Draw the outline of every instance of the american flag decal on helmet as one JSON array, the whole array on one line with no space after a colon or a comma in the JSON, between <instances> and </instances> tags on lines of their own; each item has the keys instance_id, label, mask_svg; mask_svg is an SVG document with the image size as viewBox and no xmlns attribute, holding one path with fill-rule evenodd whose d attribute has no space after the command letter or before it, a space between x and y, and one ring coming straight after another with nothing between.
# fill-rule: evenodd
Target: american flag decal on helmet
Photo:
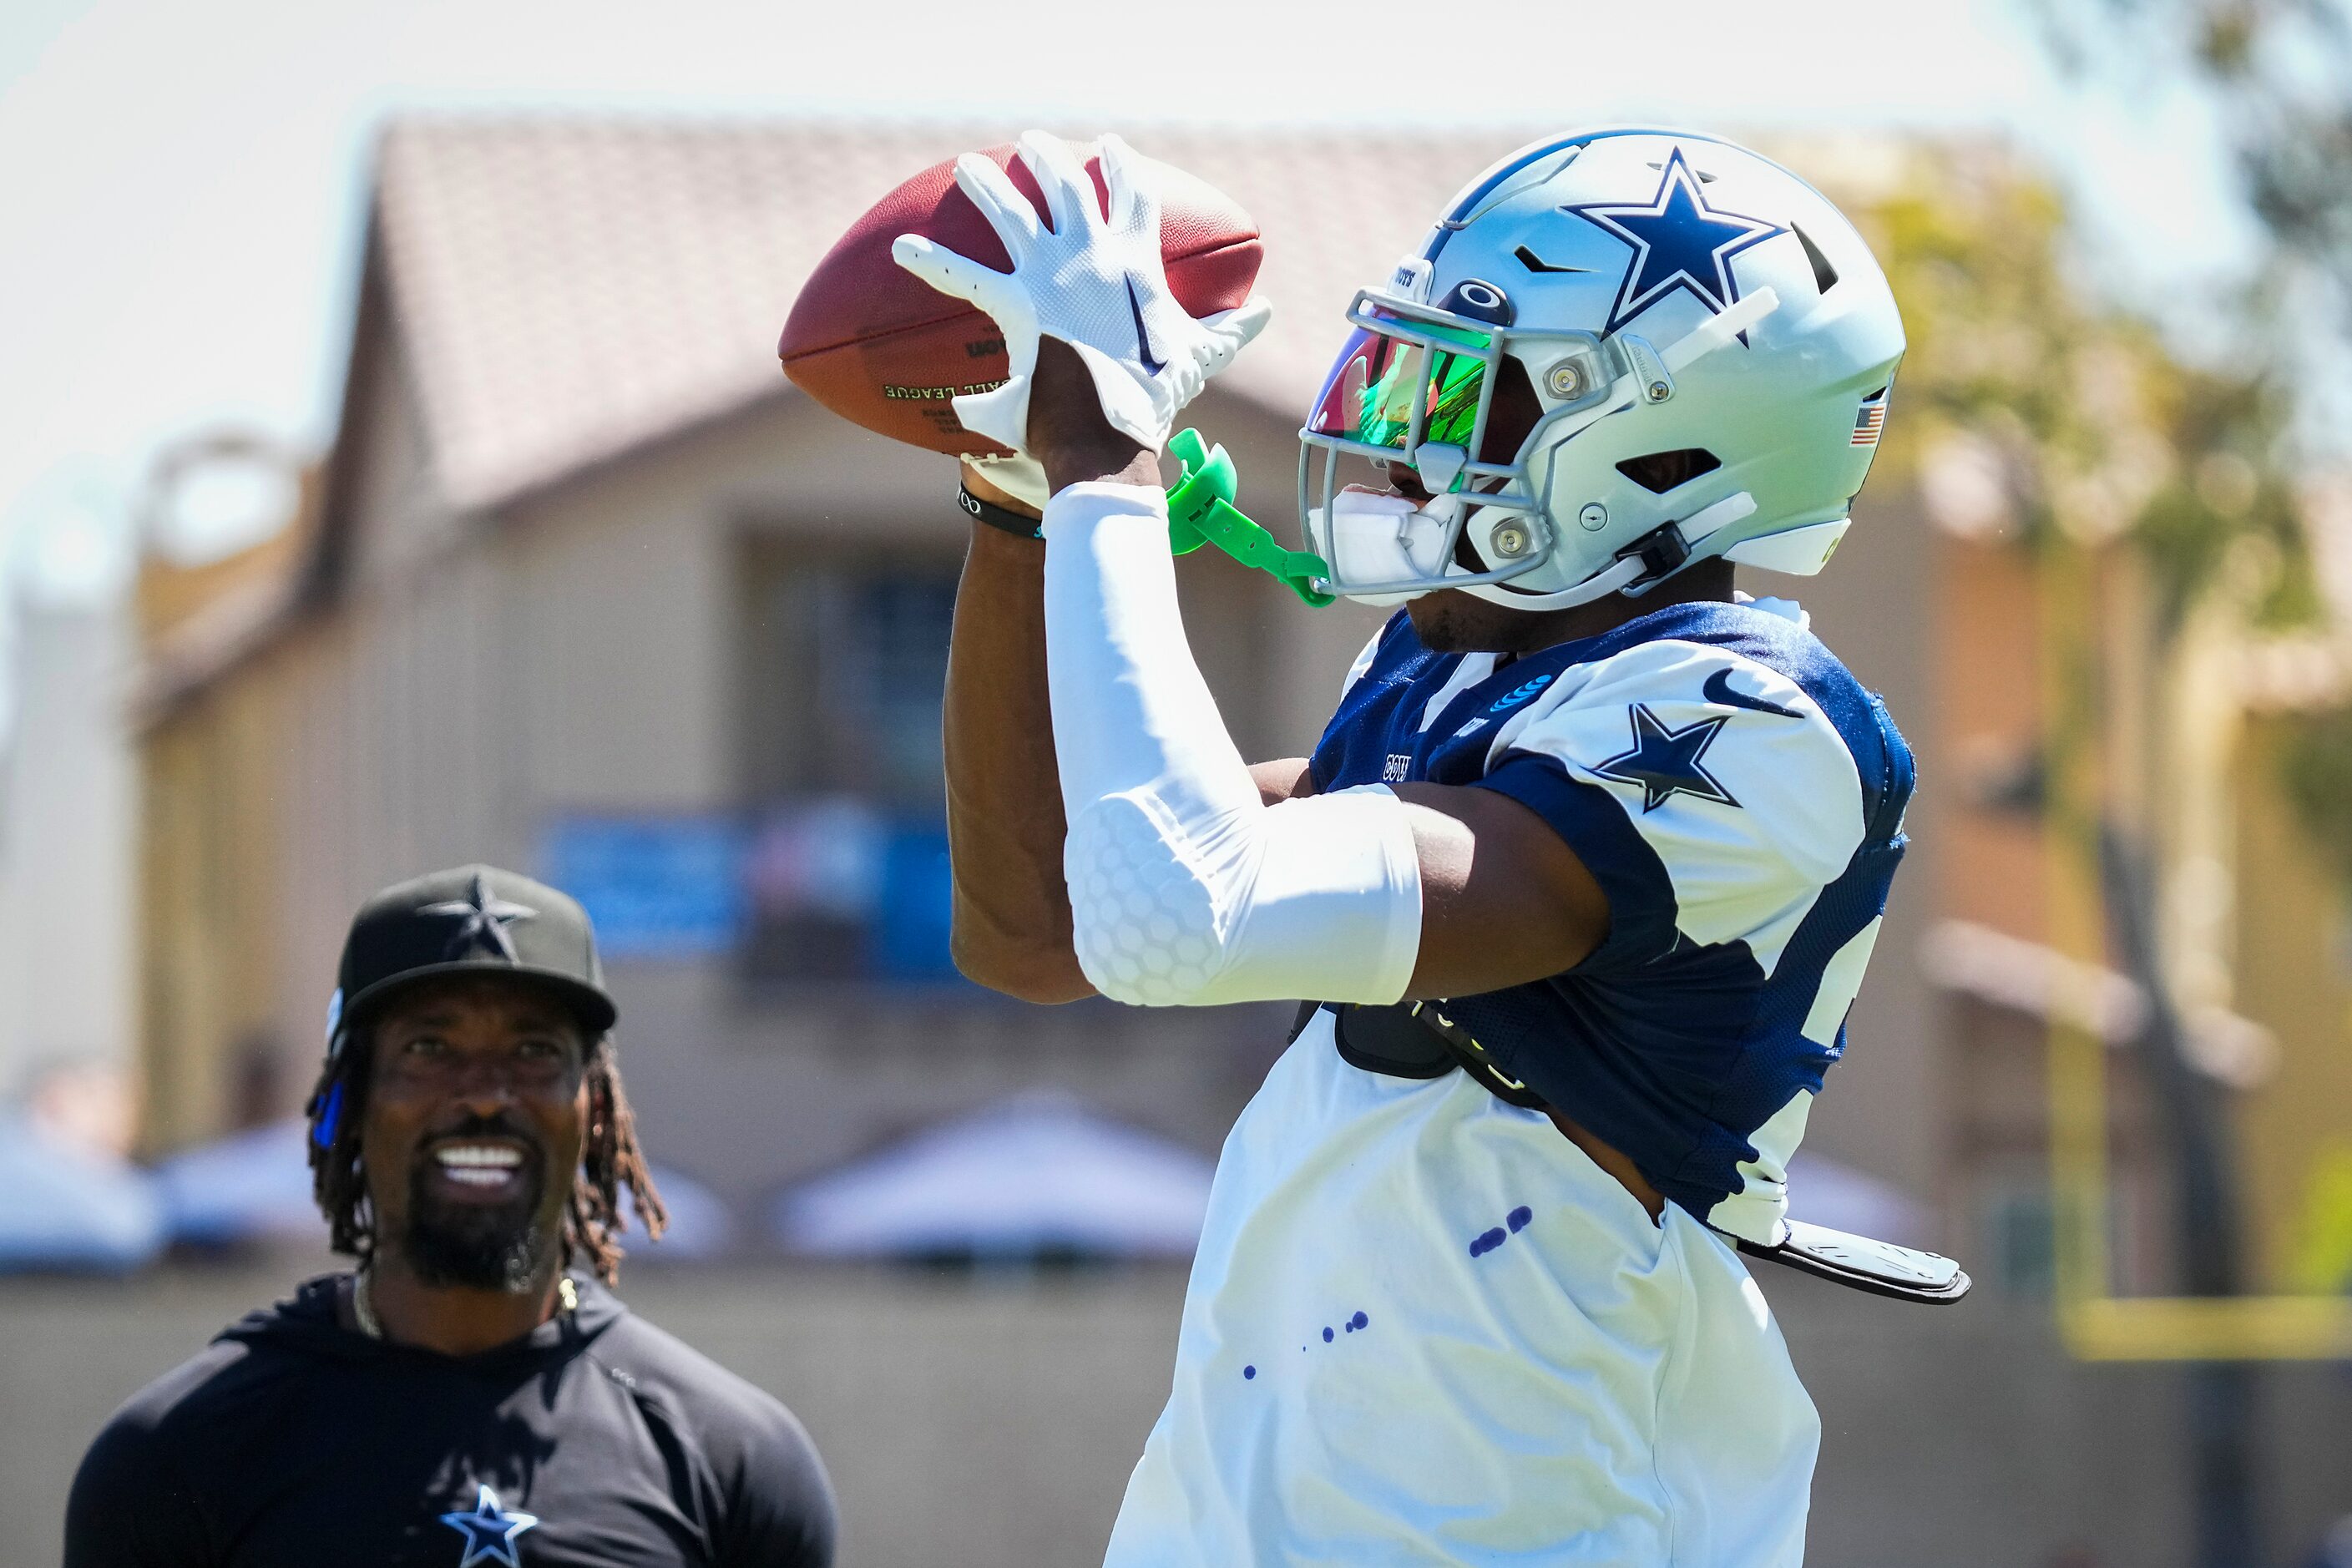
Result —
<instances>
[{"instance_id":1,"label":"american flag decal on helmet","mask_svg":"<svg viewBox=\"0 0 2352 1568\"><path fill-rule=\"evenodd\" d=\"M1884 426L1887 404L1887 390L1884 389L1864 401L1857 415L1851 438L1851 445L1857 447L1874 447L1877 444Z\"/></svg>"}]
</instances>

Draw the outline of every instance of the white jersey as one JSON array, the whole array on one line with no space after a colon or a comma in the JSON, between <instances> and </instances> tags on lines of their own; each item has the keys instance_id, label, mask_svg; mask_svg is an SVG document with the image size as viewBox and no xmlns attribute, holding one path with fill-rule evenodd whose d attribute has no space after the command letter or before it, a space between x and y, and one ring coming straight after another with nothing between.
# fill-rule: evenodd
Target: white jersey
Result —
<instances>
[{"instance_id":1,"label":"white jersey","mask_svg":"<svg viewBox=\"0 0 2352 1568\"><path fill-rule=\"evenodd\" d=\"M1106 1561L1114 1568L1293 1563L1594 1563L1752 1568L1799 1562L1819 1425L1759 1289L1721 1232L1776 1242L1785 1209L1785 1164L1843 1036L1901 844L1910 758L1881 710L1797 620L1753 605L1678 605L1497 669L1493 655L1431 656L1401 615L1367 652L1311 765L1323 790L1389 777L1480 785L1512 795L1558 828L1610 894L1612 931L1594 955L1551 980L1447 1004L1501 1067L1628 1155L1668 1200L1660 1223L1540 1114L1507 1104L1461 1071L1429 1080L1384 1076L1342 1058L1330 1011L1317 1011L1236 1123L1223 1151L1187 1297L1172 1393L1131 1480Z\"/></svg>"},{"instance_id":2,"label":"white jersey","mask_svg":"<svg viewBox=\"0 0 2352 1568\"><path fill-rule=\"evenodd\" d=\"M1340 1060L1325 1011L1293 1043L1226 1141L1187 1296L1171 1394L1130 1481L1106 1561L1110 1568L1238 1568L1246 1564L1706 1564L1758 1568L1800 1562L1818 1423L1758 1288L1726 1243L1671 1204L1661 1226L1539 1113L1507 1106L1462 1072L1422 1082L1361 1072Z\"/></svg>"}]
</instances>

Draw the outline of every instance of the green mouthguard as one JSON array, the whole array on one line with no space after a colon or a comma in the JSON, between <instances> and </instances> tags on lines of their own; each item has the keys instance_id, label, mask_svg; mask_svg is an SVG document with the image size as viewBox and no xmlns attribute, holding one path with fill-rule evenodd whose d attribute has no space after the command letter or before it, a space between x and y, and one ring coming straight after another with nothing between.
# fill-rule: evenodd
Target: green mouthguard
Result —
<instances>
[{"instance_id":1,"label":"green mouthguard","mask_svg":"<svg viewBox=\"0 0 2352 1568\"><path fill-rule=\"evenodd\" d=\"M1244 566L1272 574L1308 606L1320 607L1334 603L1334 595L1316 591L1311 583L1328 576L1328 565L1315 553L1284 549L1265 529L1233 506L1238 482L1234 465L1222 445L1210 448L1196 428L1188 427L1173 435L1169 447L1182 466L1182 477L1168 491L1171 548L1179 556L1212 542Z\"/></svg>"}]
</instances>

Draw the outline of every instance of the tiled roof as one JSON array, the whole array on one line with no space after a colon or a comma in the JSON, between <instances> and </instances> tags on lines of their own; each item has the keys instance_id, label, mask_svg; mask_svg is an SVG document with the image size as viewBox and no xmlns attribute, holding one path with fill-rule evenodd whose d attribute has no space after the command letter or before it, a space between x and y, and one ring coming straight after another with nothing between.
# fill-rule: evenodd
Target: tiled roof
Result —
<instances>
[{"instance_id":1,"label":"tiled roof","mask_svg":"<svg viewBox=\"0 0 2352 1568\"><path fill-rule=\"evenodd\" d=\"M801 280L859 212L906 176L958 151L1006 140L1020 128L833 122L708 123L530 117L522 119L399 121L383 145L376 213L394 316L404 331L443 492L460 508L487 507L594 462L786 390L772 347ZM1267 238L1260 290L1278 306L1274 326L1227 374L1227 386L1296 417L1344 335L1339 315L1354 288L1378 279L1420 240L1448 195L1519 139L1509 132L1432 134L1142 129L1127 133L1139 150L1189 169L1241 201Z\"/></svg>"}]
</instances>

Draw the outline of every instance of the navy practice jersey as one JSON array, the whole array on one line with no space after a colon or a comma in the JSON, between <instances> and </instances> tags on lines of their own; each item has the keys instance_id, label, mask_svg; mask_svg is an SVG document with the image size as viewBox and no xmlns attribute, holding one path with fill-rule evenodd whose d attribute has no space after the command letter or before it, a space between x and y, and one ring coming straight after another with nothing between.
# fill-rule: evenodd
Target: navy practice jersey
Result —
<instances>
[{"instance_id":1,"label":"navy practice jersey","mask_svg":"<svg viewBox=\"0 0 2352 1568\"><path fill-rule=\"evenodd\" d=\"M1576 967L1546 980L1449 1002L1447 1010L1509 1074L1629 1157L1661 1194L1717 1228L1768 1245L1780 1239L1787 1167L1827 1068L1844 1049L1844 1023L1880 926L1914 779L1911 754L1882 706L1808 630L1793 605L1748 600L1670 605L1609 631L1501 664L1497 654L1430 654L1401 611L1360 657L1310 764L1318 789L1413 781L1496 789L1530 807L1563 837L1607 894L1612 921L1604 942Z\"/></svg>"}]
</instances>

